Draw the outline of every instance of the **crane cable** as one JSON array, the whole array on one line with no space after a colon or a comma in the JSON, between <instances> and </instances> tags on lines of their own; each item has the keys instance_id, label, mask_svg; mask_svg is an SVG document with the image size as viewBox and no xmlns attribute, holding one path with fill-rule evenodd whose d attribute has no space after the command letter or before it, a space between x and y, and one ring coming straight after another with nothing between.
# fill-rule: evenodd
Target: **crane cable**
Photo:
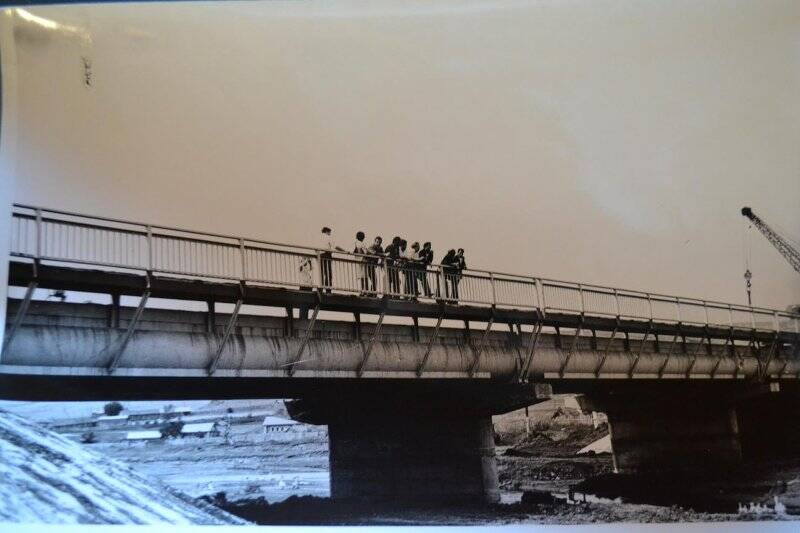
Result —
<instances>
[{"instance_id":1,"label":"crane cable","mask_svg":"<svg viewBox=\"0 0 800 533\"><path fill-rule=\"evenodd\" d=\"M750 220L744 219L745 226L743 227L742 240L742 246L744 269L744 277L746 290L748 298L748 305L751 305L751 282L752 274L750 270L751 250L751 242L752 224Z\"/></svg>"}]
</instances>

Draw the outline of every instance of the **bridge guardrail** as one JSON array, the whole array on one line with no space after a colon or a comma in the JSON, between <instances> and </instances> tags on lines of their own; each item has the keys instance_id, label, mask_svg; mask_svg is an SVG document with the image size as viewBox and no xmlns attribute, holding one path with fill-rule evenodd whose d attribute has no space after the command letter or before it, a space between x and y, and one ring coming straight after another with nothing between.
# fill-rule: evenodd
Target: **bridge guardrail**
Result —
<instances>
[{"instance_id":1,"label":"bridge guardrail","mask_svg":"<svg viewBox=\"0 0 800 533\"><path fill-rule=\"evenodd\" d=\"M36 261L79 264L118 269L130 269L162 274L334 291L355 294L434 300L511 308L537 309L544 313L550 312L623 318L635 320L766 331L791 331L800 334L800 316L776 310L541 278L473 269L457 272L443 265L430 265L426 268L410 268L383 258L336 252L329 254L317 248L161 226L16 204L12 216L11 255Z\"/></svg>"}]
</instances>

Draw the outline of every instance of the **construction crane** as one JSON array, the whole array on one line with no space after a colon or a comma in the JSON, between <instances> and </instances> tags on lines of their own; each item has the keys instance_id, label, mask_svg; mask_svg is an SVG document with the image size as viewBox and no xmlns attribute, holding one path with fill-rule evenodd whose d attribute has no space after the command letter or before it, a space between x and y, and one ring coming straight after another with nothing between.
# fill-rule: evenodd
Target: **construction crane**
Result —
<instances>
[{"instance_id":1,"label":"construction crane","mask_svg":"<svg viewBox=\"0 0 800 533\"><path fill-rule=\"evenodd\" d=\"M791 264L795 271L800 272L800 252L791 245L786 238L779 234L754 213L750 207L743 207L741 211L742 215L749 219L755 226L785 258Z\"/></svg>"},{"instance_id":2,"label":"construction crane","mask_svg":"<svg viewBox=\"0 0 800 533\"><path fill-rule=\"evenodd\" d=\"M800 252L795 247L791 245L787 238L778 233L752 211L751 207L742 207L741 214L749 220L783 256L790 264L796 272L800 273ZM750 291L752 274L748 267L744 275L748 297L748 304L752 305L750 295Z\"/></svg>"}]
</instances>

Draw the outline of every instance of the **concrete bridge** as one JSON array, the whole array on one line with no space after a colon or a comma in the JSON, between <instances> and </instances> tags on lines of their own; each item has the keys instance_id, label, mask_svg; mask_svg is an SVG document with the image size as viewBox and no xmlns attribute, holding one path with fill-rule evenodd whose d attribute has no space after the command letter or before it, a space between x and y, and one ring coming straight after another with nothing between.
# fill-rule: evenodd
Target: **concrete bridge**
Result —
<instances>
[{"instance_id":1,"label":"concrete bridge","mask_svg":"<svg viewBox=\"0 0 800 533\"><path fill-rule=\"evenodd\" d=\"M342 253L328 259L321 250L21 206L13 210L9 285L25 288L24 297L9 300L9 318L0 366L0 390L4 398L75 400L87 399L296 398L289 409L296 419L329 426L333 497L498 498L490 416L544 400L553 392L582 392L585 406L608 413L618 471L725 465L781 445L789 448L798 441L797 420L800 367L800 317L780 311L478 270L454 274L436 265L422 273L432 294L410 294L402 267ZM34 298L37 288L103 294L106 303L58 303ZM310 258L314 274L310 289L298 266ZM320 266L330 260L333 282L323 286ZM147 307L157 299L172 300L176 309ZM121 306L122 297L134 297L133 306ZM190 302L202 302L204 311L191 310ZM300 319L300 308L309 309L310 318ZM450 289L458 284L458 301ZM219 303L233 308L221 313Z\"/></svg>"}]
</instances>

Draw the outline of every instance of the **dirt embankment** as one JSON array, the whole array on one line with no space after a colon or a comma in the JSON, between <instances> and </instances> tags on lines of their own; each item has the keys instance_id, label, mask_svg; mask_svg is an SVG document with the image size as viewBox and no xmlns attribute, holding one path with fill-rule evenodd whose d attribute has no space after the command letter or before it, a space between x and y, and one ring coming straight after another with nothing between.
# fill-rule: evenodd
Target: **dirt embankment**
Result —
<instances>
[{"instance_id":1,"label":"dirt embankment","mask_svg":"<svg viewBox=\"0 0 800 533\"><path fill-rule=\"evenodd\" d=\"M699 513L674 507L661 507L642 505L589 503L571 504L558 500L542 502L524 500L515 504L480 505L422 506L405 507L391 504L334 501L328 498L302 497L292 497L282 502L271 504L262 498L229 502L220 496L207 500L229 512L256 523L266 525L471 525L536 523L543 524L575 524L621 522L686 522L731 520L731 516Z\"/></svg>"},{"instance_id":2,"label":"dirt embankment","mask_svg":"<svg viewBox=\"0 0 800 533\"><path fill-rule=\"evenodd\" d=\"M501 489L513 491L533 490L567 492L570 486L590 477L612 471L612 461L610 455L599 455L575 456L576 452L585 446L607 435L609 430L605 424L597 428L589 426L540 426L529 433L518 433L514 435L501 435L499 439L511 445L498 447L498 472Z\"/></svg>"},{"instance_id":3,"label":"dirt embankment","mask_svg":"<svg viewBox=\"0 0 800 533\"><path fill-rule=\"evenodd\" d=\"M0 516L0 521L31 523L127 524L243 524L243 520L202 502L196 502L185 494L138 473L126 465L90 451L56 433L15 415L0 411Z\"/></svg>"}]
</instances>

